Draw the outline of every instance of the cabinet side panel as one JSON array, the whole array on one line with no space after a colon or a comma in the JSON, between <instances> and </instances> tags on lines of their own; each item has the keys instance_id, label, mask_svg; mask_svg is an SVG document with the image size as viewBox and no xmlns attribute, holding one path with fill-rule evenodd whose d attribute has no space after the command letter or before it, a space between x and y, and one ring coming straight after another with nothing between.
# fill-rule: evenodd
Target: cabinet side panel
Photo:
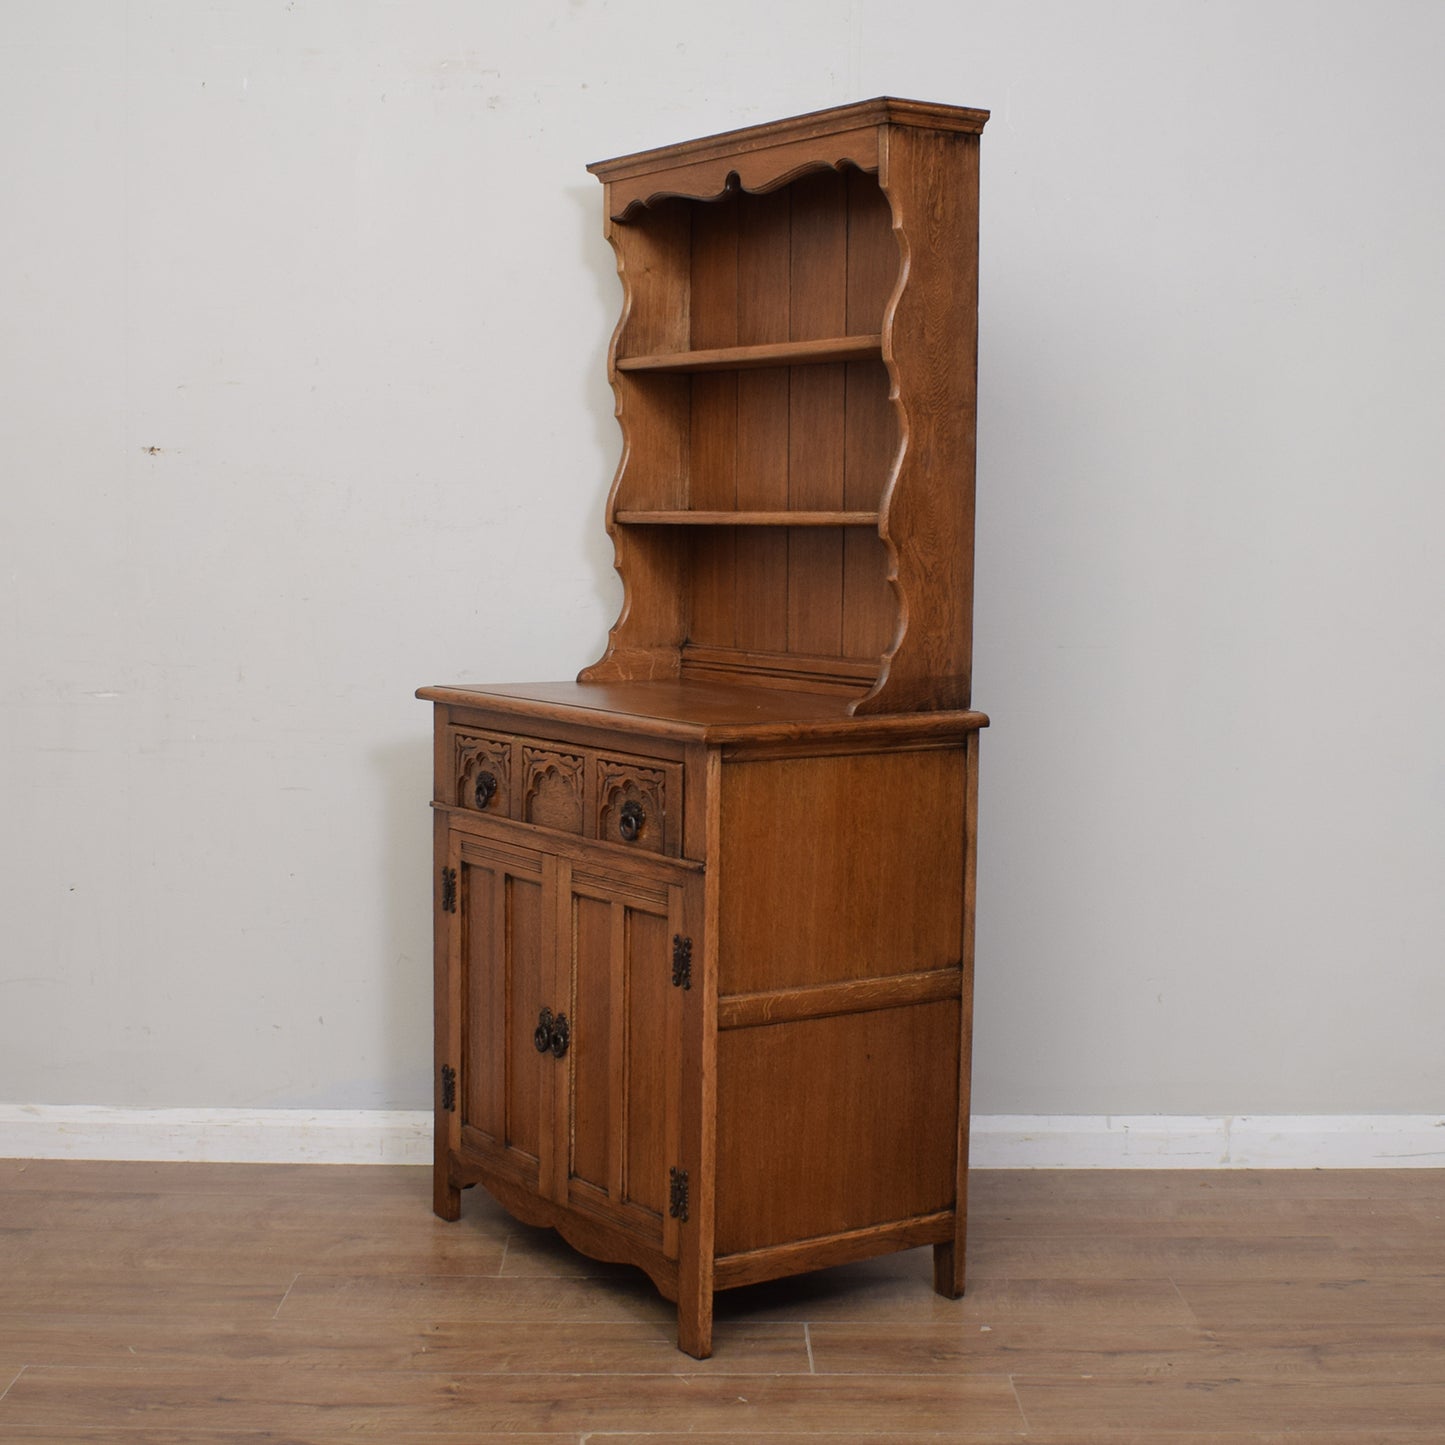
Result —
<instances>
[{"instance_id":1,"label":"cabinet side panel","mask_svg":"<svg viewBox=\"0 0 1445 1445\"><path fill-rule=\"evenodd\" d=\"M719 1256L885 1224L952 1208L955 1189L959 1006L952 1000L917 1006L727 1031L718 1040L718 1179L716 1201L717 1252Z\"/></svg>"},{"instance_id":2,"label":"cabinet side panel","mask_svg":"<svg viewBox=\"0 0 1445 1445\"><path fill-rule=\"evenodd\" d=\"M724 995L957 966L960 961L964 780L964 754L958 749L728 763L722 771L719 993Z\"/></svg>"}]
</instances>

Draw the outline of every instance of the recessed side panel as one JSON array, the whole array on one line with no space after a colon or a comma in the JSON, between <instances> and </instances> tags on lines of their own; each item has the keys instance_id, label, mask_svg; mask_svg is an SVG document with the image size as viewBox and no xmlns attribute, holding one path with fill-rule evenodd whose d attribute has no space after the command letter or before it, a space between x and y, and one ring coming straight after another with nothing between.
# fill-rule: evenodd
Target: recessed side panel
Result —
<instances>
[{"instance_id":1,"label":"recessed side panel","mask_svg":"<svg viewBox=\"0 0 1445 1445\"><path fill-rule=\"evenodd\" d=\"M964 755L962 747L936 751L897 752L727 763L722 771L719 993L723 995L946 968L960 964L963 895Z\"/></svg>"},{"instance_id":2,"label":"recessed side panel","mask_svg":"<svg viewBox=\"0 0 1445 1445\"><path fill-rule=\"evenodd\" d=\"M949 1209L954 1205L959 1023L957 999L920 1005L730 1030L719 1035L716 1221L717 1255L722 1256L888 1224Z\"/></svg>"}]
</instances>

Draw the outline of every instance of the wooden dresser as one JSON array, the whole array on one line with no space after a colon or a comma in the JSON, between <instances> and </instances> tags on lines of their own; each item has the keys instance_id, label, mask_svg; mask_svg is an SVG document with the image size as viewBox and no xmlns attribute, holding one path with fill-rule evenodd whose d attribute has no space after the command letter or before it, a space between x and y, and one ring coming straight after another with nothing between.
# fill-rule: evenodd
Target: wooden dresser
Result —
<instances>
[{"instance_id":1,"label":"wooden dresser","mask_svg":"<svg viewBox=\"0 0 1445 1445\"><path fill-rule=\"evenodd\" d=\"M606 512L625 598L604 656L569 683L422 688L435 707L436 1211L457 1219L461 1189L480 1183L521 1220L553 1227L585 1254L639 1265L678 1307L680 1348L710 1354L713 1291L907 1247L932 1244L938 1291L963 1292L978 738L988 719L969 709L975 416L978 143L987 112L885 98L596 163L625 297L608 360L624 446Z\"/></svg>"}]
</instances>

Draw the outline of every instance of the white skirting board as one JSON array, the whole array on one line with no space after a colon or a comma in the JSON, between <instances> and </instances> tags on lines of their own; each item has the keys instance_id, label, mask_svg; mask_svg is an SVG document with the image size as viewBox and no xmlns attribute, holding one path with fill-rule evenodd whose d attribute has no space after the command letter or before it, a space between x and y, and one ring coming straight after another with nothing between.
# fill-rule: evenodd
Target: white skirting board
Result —
<instances>
[{"instance_id":1,"label":"white skirting board","mask_svg":"<svg viewBox=\"0 0 1445 1445\"><path fill-rule=\"evenodd\" d=\"M1186 1116L974 1116L971 1131L971 1165L976 1168L1345 1168L1445 1167L1445 1117L1430 1115L1358 1115ZM431 1115L421 1111L337 1110L137 1109L100 1106L0 1105L0 1157L206 1162L372 1164L428 1164L431 1158Z\"/></svg>"}]
</instances>

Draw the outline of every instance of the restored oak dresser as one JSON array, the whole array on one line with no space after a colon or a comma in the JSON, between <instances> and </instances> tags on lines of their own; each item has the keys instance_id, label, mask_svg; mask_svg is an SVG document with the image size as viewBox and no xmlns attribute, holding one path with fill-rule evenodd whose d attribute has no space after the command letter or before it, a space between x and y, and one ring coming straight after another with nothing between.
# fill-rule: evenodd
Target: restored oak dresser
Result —
<instances>
[{"instance_id":1,"label":"restored oak dresser","mask_svg":"<svg viewBox=\"0 0 1445 1445\"><path fill-rule=\"evenodd\" d=\"M937 1290L963 1292L978 743L986 718L970 707L976 340L978 143L987 112L882 98L595 164L625 296L608 363L624 443L606 514L625 597L605 654L570 683L422 688L435 710L436 1212L457 1219L462 1189L479 1183L523 1221L554 1227L583 1253L639 1265L678 1307L680 1348L709 1355L714 1291L910 1246L933 1245Z\"/></svg>"}]
</instances>

